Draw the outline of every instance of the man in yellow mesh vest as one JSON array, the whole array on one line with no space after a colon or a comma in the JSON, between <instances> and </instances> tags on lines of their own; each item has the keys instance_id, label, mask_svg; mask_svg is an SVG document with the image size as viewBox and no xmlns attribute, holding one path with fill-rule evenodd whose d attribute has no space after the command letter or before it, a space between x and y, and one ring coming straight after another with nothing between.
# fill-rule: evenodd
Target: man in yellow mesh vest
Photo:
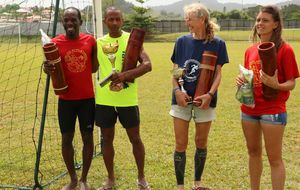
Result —
<instances>
[{"instance_id":1,"label":"man in yellow mesh vest","mask_svg":"<svg viewBox=\"0 0 300 190\"><path fill-rule=\"evenodd\" d=\"M140 120L137 93L137 83L134 79L143 75L146 73L151 71L152 67L149 57L143 48L139 56L139 63L136 68L123 72L122 72L123 61L130 33L120 30L123 25L123 19L122 12L118 9L114 7L108 7L104 14L104 22L110 33L97 40L99 68L99 72L97 76L97 82L102 80L112 73L113 67L107 56L103 51L102 47L108 44L113 44L118 43L118 49L115 54L115 66L116 72L112 75L110 84L104 85L105 86L96 85L96 113L95 117L96 125L101 128L101 132L103 136L103 158L108 174L108 178L99 189L100 190L112 189L116 183L114 171L114 150L113 143L115 131L115 125L118 118L123 127L125 128L133 149L133 153L137 166L138 171L137 184L139 190L149 190L151 189L144 176L144 171L145 149L139 133ZM124 88L121 84L126 84L126 88ZM126 82L128 81L135 81L133 82Z\"/></svg>"}]
</instances>

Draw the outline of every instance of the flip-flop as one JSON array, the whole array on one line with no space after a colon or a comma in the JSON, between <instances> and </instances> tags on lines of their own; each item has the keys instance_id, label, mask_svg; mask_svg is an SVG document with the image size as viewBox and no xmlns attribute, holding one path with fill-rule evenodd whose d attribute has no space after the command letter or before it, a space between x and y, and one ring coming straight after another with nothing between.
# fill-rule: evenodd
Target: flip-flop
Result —
<instances>
[{"instance_id":1,"label":"flip-flop","mask_svg":"<svg viewBox=\"0 0 300 190\"><path fill-rule=\"evenodd\" d=\"M77 186L76 184L76 186L72 188L70 184L68 184L64 186L61 190L75 190Z\"/></svg>"},{"instance_id":2,"label":"flip-flop","mask_svg":"<svg viewBox=\"0 0 300 190\"><path fill-rule=\"evenodd\" d=\"M146 180L144 184L142 183L138 180L137 181L138 190L151 190L151 188L147 181Z\"/></svg>"},{"instance_id":3,"label":"flip-flop","mask_svg":"<svg viewBox=\"0 0 300 190\"><path fill-rule=\"evenodd\" d=\"M212 190L210 188L204 187L193 187L192 190Z\"/></svg>"},{"instance_id":4,"label":"flip-flop","mask_svg":"<svg viewBox=\"0 0 300 190\"><path fill-rule=\"evenodd\" d=\"M90 188L88 184L81 181L79 181L79 189L82 190L90 190Z\"/></svg>"},{"instance_id":5,"label":"flip-flop","mask_svg":"<svg viewBox=\"0 0 300 190\"><path fill-rule=\"evenodd\" d=\"M114 188L115 184L116 183L109 184L107 180L106 182L103 183L101 187L96 190L112 190Z\"/></svg>"}]
</instances>

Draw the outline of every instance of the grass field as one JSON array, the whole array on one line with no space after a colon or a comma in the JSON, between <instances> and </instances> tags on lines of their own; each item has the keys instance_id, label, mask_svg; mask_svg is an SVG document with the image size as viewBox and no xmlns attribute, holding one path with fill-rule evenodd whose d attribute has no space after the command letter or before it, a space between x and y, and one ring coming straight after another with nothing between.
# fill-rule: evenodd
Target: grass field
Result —
<instances>
[{"instance_id":1,"label":"grass field","mask_svg":"<svg viewBox=\"0 0 300 190\"><path fill-rule=\"evenodd\" d=\"M220 30L222 31L216 32L216 36L217 35L223 38L224 40L229 41L247 41L250 39L250 35L252 35L252 32L250 31L233 30L231 31L224 31ZM168 33L170 34L154 35L152 37L152 41L167 42L165 41L171 42L175 41L178 36L181 35L186 34L184 33ZM287 30L283 30L283 38L287 41L300 41L300 30L296 29L285 29Z\"/></svg>"},{"instance_id":2,"label":"grass field","mask_svg":"<svg viewBox=\"0 0 300 190\"><path fill-rule=\"evenodd\" d=\"M171 86L171 79L170 70L172 66L170 59L174 44L170 42L160 43L153 43L147 42L144 47L149 54L153 65L153 71L138 80L139 84L139 102L141 114L141 133L146 151L145 173L148 180L154 190L175 190L176 184L173 166L174 137L172 119L168 114L170 108ZM242 64L244 51L250 44L246 42L234 41L227 41L230 63L224 66L222 70L222 81L219 90L219 95L217 111L217 119L213 123L209 136L208 155L206 166L203 176L203 184L214 190L240 190L249 189L247 154L239 117L239 104L234 97L236 91L235 82L235 77L238 73L238 64ZM300 133L299 124L300 116L299 112L300 104L300 87L299 84L292 93L287 105L288 111L288 122L284 137L283 156L285 163L287 176L285 190L299 190L300 184ZM115 171L117 179L117 189L122 190L136 189L136 181L137 173L130 144L123 128L118 124L115 139ZM106 172L101 156L93 160L89 176L89 182L93 190L97 189L106 178ZM55 113L51 113L46 125L51 126L45 133L45 152L59 146L59 135ZM195 146L193 142L194 128L193 123L190 127L190 139L187 154L186 176L185 180L187 188L191 187L193 176L193 158ZM262 179L262 190L271 189L270 174L266 155L264 152L264 169ZM46 188L51 189L58 189L69 181L67 176ZM298 62L300 62L300 42L291 42L296 54ZM56 148L56 157L45 158L55 160L57 165L62 166L60 150ZM11 176L17 183L22 182L22 172L14 171L18 177ZM55 96L51 94L49 110L55 110ZM0 150L6 140L0 135ZM1 134L5 132L2 121L0 127ZM28 161L33 164L34 157L27 157ZM48 170L53 170L53 167L42 166ZM2 156L0 156L0 174L2 169L1 160ZM81 144L78 138L75 144ZM32 167L29 175L33 176ZM29 132L32 124L28 124ZM80 158L79 148L77 154ZM42 95L38 98L42 100ZM0 184L6 182L0 181Z\"/></svg>"},{"instance_id":3,"label":"grass field","mask_svg":"<svg viewBox=\"0 0 300 190\"><path fill-rule=\"evenodd\" d=\"M175 189L175 178L173 168L174 137L172 124L172 120L168 113L170 106L170 95L171 91L170 72L171 67L170 57L174 43L146 43L145 47L150 56L153 63L153 71L139 80L139 91L141 115L141 132L146 150L146 165L145 167L146 175L153 189L162 190L170 190ZM230 63L223 68L222 81L219 91L220 97L218 101L217 116L217 120L213 124L209 138L208 158L203 178L203 183L215 190L233 190L248 189L249 185L247 163L247 154L239 118L239 103L235 100L234 95L236 91L235 84L235 77L238 72L238 64L241 64L243 59L243 52L249 44L246 42L227 42L228 50L230 58ZM287 125L284 140L284 148L283 153L287 171L286 189L295 190L300 188L300 162L299 158L300 148L299 112L300 98L299 93L300 87L298 86L293 92L288 103L289 124ZM136 170L130 146L125 133L121 126L117 126L117 130L115 142L116 152L115 161L115 165L118 184L116 189L135 189ZM90 177L90 182L93 188L98 187L106 177L105 169L101 158L98 158L93 161ZM193 177L193 156L195 147L193 143L194 125L190 125L190 140L187 152L186 181L186 186L190 188ZM264 164L265 166L262 179L262 189L271 189L270 180L270 174L266 156L264 152ZM296 53L300 49L300 43L292 43ZM63 186L63 181L59 183ZM296 59L300 60L299 55Z\"/></svg>"}]
</instances>

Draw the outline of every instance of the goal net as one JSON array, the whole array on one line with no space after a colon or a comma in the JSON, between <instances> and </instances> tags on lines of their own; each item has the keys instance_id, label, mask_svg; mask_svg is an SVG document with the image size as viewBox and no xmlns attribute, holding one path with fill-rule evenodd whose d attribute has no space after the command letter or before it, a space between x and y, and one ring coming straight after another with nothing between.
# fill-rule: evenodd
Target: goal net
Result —
<instances>
[{"instance_id":1,"label":"goal net","mask_svg":"<svg viewBox=\"0 0 300 190\"><path fill-rule=\"evenodd\" d=\"M51 37L56 34L65 33L60 21L64 9L70 6L76 7L81 10L84 23L81 29L82 32L94 34L96 30L93 26L94 11L93 4L93 0L0 0L0 189L4 188L31 189L35 187L42 188L49 185L66 174L66 169L61 154L61 135L59 129L57 115L57 97L54 93L51 84L48 91L47 82L47 75L42 72L42 64L44 57L41 45L41 37L39 31L41 28ZM74 141L75 152L75 161L80 168L82 143L77 125ZM57 5L59 6L57 27L55 28L54 18ZM97 129L95 131L95 142L99 141Z\"/></svg>"},{"instance_id":2,"label":"goal net","mask_svg":"<svg viewBox=\"0 0 300 190\"><path fill-rule=\"evenodd\" d=\"M20 23L10 23L0 22L0 36L14 36L18 43L19 44L21 44L21 30Z\"/></svg>"}]
</instances>

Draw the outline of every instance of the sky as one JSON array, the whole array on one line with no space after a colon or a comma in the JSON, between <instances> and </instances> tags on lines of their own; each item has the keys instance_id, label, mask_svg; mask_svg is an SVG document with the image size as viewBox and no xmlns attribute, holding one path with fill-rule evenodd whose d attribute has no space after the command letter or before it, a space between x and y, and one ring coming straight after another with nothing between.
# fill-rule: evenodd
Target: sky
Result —
<instances>
[{"instance_id":1,"label":"sky","mask_svg":"<svg viewBox=\"0 0 300 190\"><path fill-rule=\"evenodd\" d=\"M21 7L24 6L32 6L37 5L46 6L46 4L52 2L49 0L0 0L0 5L4 5L8 4L17 3L17 4L21 3ZM150 6L155 6L171 4L182 0L145 0L146 3L143 5ZM257 3L258 0L217 0L218 2L223 3L227 3L231 2L245 4L250 4ZM280 2L284 2L289 1L291 0L259 0L260 4L262 5L279 3ZM137 5L140 5L134 0L125 0L125 1L133 3ZM71 2L75 2L75 0L61 0L61 2L63 2L67 3L73 1ZM76 0L79 2L92 2L92 0L87 1L81 0Z\"/></svg>"},{"instance_id":2,"label":"sky","mask_svg":"<svg viewBox=\"0 0 300 190\"><path fill-rule=\"evenodd\" d=\"M181 0L144 0L146 1L145 5L148 6L155 6L171 4L177 2ZM228 3L232 2L235 3L248 4L257 3L258 0L218 0L218 2L223 3ZM276 3L288 1L289 0L261 0L258 2L262 5L271 4L276 4ZM134 0L127 0L125 1L134 3L136 1Z\"/></svg>"}]
</instances>

